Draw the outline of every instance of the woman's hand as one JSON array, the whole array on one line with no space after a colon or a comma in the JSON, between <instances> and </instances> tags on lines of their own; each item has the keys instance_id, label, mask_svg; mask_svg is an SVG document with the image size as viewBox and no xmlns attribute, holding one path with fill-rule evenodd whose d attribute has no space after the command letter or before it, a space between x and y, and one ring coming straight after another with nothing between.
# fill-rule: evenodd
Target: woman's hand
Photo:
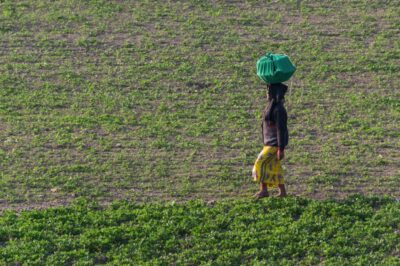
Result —
<instances>
[{"instance_id":1,"label":"woman's hand","mask_svg":"<svg viewBox=\"0 0 400 266\"><path fill-rule=\"evenodd\" d=\"M284 149L279 148L277 151L277 158L278 160L282 160L284 157Z\"/></svg>"}]
</instances>

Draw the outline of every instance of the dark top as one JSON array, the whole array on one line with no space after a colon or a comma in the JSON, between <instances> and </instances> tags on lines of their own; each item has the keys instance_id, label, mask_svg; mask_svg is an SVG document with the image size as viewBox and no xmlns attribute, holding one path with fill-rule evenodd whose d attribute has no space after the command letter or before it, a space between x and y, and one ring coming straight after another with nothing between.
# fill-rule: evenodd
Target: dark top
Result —
<instances>
[{"instance_id":1,"label":"dark top","mask_svg":"<svg viewBox=\"0 0 400 266\"><path fill-rule=\"evenodd\" d=\"M285 107L281 104L277 104L272 111L273 116L269 124L263 116L262 122L262 126L263 144L269 146L274 146L283 149L287 146L289 140L289 136L287 126L287 113Z\"/></svg>"}]
</instances>

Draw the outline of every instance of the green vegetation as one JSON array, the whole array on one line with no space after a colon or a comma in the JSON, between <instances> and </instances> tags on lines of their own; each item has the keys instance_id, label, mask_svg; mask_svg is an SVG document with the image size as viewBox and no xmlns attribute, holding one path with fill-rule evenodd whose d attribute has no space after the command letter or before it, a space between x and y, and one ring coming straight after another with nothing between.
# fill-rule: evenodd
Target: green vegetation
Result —
<instances>
[{"instance_id":1,"label":"green vegetation","mask_svg":"<svg viewBox=\"0 0 400 266\"><path fill-rule=\"evenodd\" d=\"M124 201L116 202L104 209L93 203L83 200L76 201L69 208L62 207L16 213L8 211L0 217L0 264L17 265L23 261L27 265L91 265L98 264L121 265L293 265L392 265L400 265L400 204L392 199L386 198L368 198L356 196L343 201L322 201L291 197L283 199L271 198L256 202L245 200L226 201L209 204L199 201L191 201L181 204L170 203L166 204L153 203L141 205Z\"/></svg>"},{"instance_id":2,"label":"green vegetation","mask_svg":"<svg viewBox=\"0 0 400 266\"><path fill-rule=\"evenodd\" d=\"M115 1L101 0L27 1L0 0L0 213L0 265L35 265L151 264L211 265L260 264L394 265L399 264L400 246L399 228L400 146L400 5L395 1L301 1L300 7L295 0L273 1ZM265 103L265 85L256 75L256 60L267 51L288 54L297 67L296 75L287 83L290 88L286 101L289 117L290 142L284 163L289 194L299 196L253 202L246 199L257 189L251 180L251 168L261 147L260 115ZM39 207L44 210L20 211Z\"/></svg>"},{"instance_id":3,"label":"green vegetation","mask_svg":"<svg viewBox=\"0 0 400 266\"><path fill-rule=\"evenodd\" d=\"M196 198L219 199L230 197L247 197L256 189L251 180L251 167L261 147L260 114L265 104L265 84L256 76L255 65L258 58L267 51L288 54L299 70L288 84L291 88L287 98L291 139L286 156L287 183L290 193L314 198L341 197L355 193L399 196L400 97L399 93L400 69L399 58L400 5L389 1L302 1L298 11L295 1L255 1L228 3L224 1L209 2L205 1L164 2L144 1L14 1L2 0L0 4L0 166L0 199L2 208L65 203L80 195L107 203L119 197L147 201Z\"/></svg>"}]
</instances>

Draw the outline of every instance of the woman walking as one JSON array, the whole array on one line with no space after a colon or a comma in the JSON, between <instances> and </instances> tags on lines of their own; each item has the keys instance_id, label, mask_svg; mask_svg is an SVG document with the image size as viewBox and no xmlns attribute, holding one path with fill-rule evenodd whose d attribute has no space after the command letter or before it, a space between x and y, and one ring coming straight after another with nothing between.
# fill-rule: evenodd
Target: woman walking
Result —
<instances>
[{"instance_id":1,"label":"woman walking","mask_svg":"<svg viewBox=\"0 0 400 266\"><path fill-rule=\"evenodd\" d=\"M284 157L284 150L288 143L287 114L284 104L284 97L288 87L280 82L275 84L268 84L267 96L268 95L267 105L263 112L262 119L262 130L263 144L264 146L257 159L254 165L252 173L254 181L259 183L260 187L260 191L254 195L258 199L269 196L268 188L278 187L280 192L279 197L286 197L286 191L284 183L284 177L282 172L281 161Z\"/></svg>"}]
</instances>

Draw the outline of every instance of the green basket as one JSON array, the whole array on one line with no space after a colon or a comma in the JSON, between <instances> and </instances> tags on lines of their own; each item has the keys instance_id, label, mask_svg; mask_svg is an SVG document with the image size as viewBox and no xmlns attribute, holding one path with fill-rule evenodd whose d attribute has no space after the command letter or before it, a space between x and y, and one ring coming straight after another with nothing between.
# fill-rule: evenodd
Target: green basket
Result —
<instances>
[{"instance_id":1,"label":"green basket","mask_svg":"<svg viewBox=\"0 0 400 266\"><path fill-rule=\"evenodd\" d=\"M289 80L296 70L296 67L292 63L287 55L281 54L275 54L270 53L260 58L257 62L257 75L268 84L273 84L283 82Z\"/></svg>"}]
</instances>

